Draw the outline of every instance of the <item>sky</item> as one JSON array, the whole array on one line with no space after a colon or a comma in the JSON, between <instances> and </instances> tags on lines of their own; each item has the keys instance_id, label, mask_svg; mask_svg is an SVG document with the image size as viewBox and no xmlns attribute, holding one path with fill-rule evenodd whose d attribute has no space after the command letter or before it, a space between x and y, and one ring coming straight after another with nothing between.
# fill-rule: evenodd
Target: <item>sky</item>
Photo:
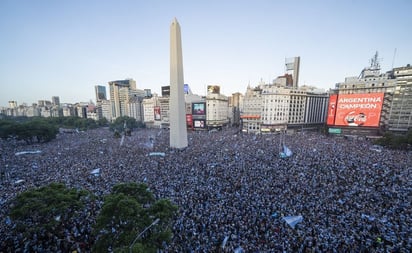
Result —
<instances>
[{"instance_id":1,"label":"sky","mask_svg":"<svg viewBox=\"0 0 412 253\"><path fill-rule=\"evenodd\" d=\"M266 84L284 74L286 58L300 56L300 70L299 85L310 85L327 90L350 76L358 76L363 68L369 66L371 57L378 51L383 72L412 63L412 0L365 0L361 1L349 0L293 0L289 1L267 0L190 0L186 1L156 0L69 0L0 0L0 106L7 107L10 100L30 104L42 100L51 100L51 96L59 96L62 103L70 103L95 101L94 85L105 85L110 81L131 78L135 80L139 89L150 89L160 95L162 86L169 85L170 73L170 25L175 17L181 25L183 56L184 80L195 94L205 95L207 85L220 85L221 93L228 96L235 92L244 93L248 85L257 86L262 79Z\"/></svg>"}]
</instances>

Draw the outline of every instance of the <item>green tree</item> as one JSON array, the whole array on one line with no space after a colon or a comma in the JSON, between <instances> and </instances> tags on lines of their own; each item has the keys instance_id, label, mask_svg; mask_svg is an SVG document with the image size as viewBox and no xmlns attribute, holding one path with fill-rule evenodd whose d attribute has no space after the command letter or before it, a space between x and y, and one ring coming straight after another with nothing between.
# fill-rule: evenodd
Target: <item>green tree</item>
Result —
<instances>
[{"instance_id":1,"label":"green tree","mask_svg":"<svg viewBox=\"0 0 412 253\"><path fill-rule=\"evenodd\" d=\"M16 124L14 121L8 120L0 120L0 138L5 139L12 137L15 135L15 130Z\"/></svg>"},{"instance_id":2,"label":"green tree","mask_svg":"<svg viewBox=\"0 0 412 253\"><path fill-rule=\"evenodd\" d=\"M25 141L26 143L30 144L36 141L39 142L46 142L51 140L55 138L58 132L57 126L47 119L43 118L36 117L29 120L26 119L17 121L11 121L7 120L3 121L0 121L0 138L6 139L11 137L15 137L16 139Z\"/></svg>"},{"instance_id":3,"label":"green tree","mask_svg":"<svg viewBox=\"0 0 412 253\"><path fill-rule=\"evenodd\" d=\"M58 235L63 229L62 225L76 218L79 213L76 211L84 207L86 201L93 197L89 192L83 190L69 189L64 185L59 183L51 183L53 184L36 189L26 191L20 194L14 199L12 207L10 211L10 216L16 224L17 232L22 232L27 237L34 233L40 233L46 231L49 233ZM30 223L30 227L26 225Z\"/></svg>"},{"instance_id":4,"label":"green tree","mask_svg":"<svg viewBox=\"0 0 412 253\"><path fill-rule=\"evenodd\" d=\"M110 248L117 252L129 252L129 248L134 252L156 252L156 249L161 248L163 242L169 241L172 235L170 229L166 228L171 221L178 207L173 205L167 200L156 200L145 184L128 183L114 186L111 194L105 197L104 203L101 211L96 220L96 224L94 228L94 233L97 239L94 245L93 252L105 252ZM160 219L157 225L152 225L156 219ZM137 238L136 243L132 245L131 244ZM141 234L141 237L136 237Z\"/></svg>"},{"instance_id":5,"label":"green tree","mask_svg":"<svg viewBox=\"0 0 412 253\"><path fill-rule=\"evenodd\" d=\"M109 124L108 120L106 118L102 118L98 120L97 123L97 124L99 127L108 126Z\"/></svg>"},{"instance_id":6,"label":"green tree","mask_svg":"<svg viewBox=\"0 0 412 253\"><path fill-rule=\"evenodd\" d=\"M117 130L118 131L122 133L126 132L125 131L125 126L126 124L126 129L130 129L128 130L131 131L134 129L139 128L143 128L145 127L144 123L136 121L136 120L137 119L126 116L121 116L123 117L118 117L114 122L110 124L110 130L115 131Z\"/></svg>"},{"instance_id":7,"label":"green tree","mask_svg":"<svg viewBox=\"0 0 412 253\"><path fill-rule=\"evenodd\" d=\"M405 134L401 135L397 135L391 132L389 132L385 133L383 137L375 142L377 144L388 147L388 148L397 149L406 149L412 145L412 129L411 129Z\"/></svg>"}]
</instances>

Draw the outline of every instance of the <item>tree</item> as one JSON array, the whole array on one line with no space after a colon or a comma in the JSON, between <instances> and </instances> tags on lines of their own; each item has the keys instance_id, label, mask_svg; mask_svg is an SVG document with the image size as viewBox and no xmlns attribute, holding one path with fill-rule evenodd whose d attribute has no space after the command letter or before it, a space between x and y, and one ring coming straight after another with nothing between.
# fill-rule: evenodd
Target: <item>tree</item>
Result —
<instances>
[{"instance_id":1,"label":"tree","mask_svg":"<svg viewBox=\"0 0 412 253\"><path fill-rule=\"evenodd\" d=\"M99 127L108 126L109 124L108 120L105 118L100 118L97 122L97 124Z\"/></svg>"},{"instance_id":2,"label":"tree","mask_svg":"<svg viewBox=\"0 0 412 253\"><path fill-rule=\"evenodd\" d=\"M14 137L18 140L23 140L29 144L33 143L34 141L41 142L46 142L51 140L55 138L58 132L57 126L50 121L46 119L42 118L34 118L30 120L18 121L2 121L0 124L0 137L4 139Z\"/></svg>"},{"instance_id":3,"label":"tree","mask_svg":"<svg viewBox=\"0 0 412 253\"><path fill-rule=\"evenodd\" d=\"M10 120L0 120L0 138L5 139L12 137L14 134L14 130L16 126L16 123Z\"/></svg>"},{"instance_id":4,"label":"tree","mask_svg":"<svg viewBox=\"0 0 412 253\"><path fill-rule=\"evenodd\" d=\"M145 127L144 123L136 121L136 120L137 119L126 116L122 116L122 117L115 118L117 119L111 124L110 125L110 130L115 131L124 132L125 130L125 128L130 130L131 131L134 129L139 128L143 128Z\"/></svg>"},{"instance_id":5,"label":"tree","mask_svg":"<svg viewBox=\"0 0 412 253\"><path fill-rule=\"evenodd\" d=\"M24 244L24 241L29 241L29 247L34 247L47 241L49 246L59 240L65 241L67 245L67 250L71 247L69 244L76 245L76 238L72 238L72 241L67 242L65 232L65 224L75 224L75 221L79 218L80 214L79 210L83 210L87 201L91 201L95 197L85 190L67 189L65 185L58 183L54 183L35 189L29 190L19 194L13 201L10 212L10 216L15 225L13 229L15 234L22 234L24 238L20 238L20 244ZM29 240L35 235L38 240ZM51 243L51 238L57 238Z\"/></svg>"},{"instance_id":6,"label":"tree","mask_svg":"<svg viewBox=\"0 0 412 253\"><path fill-rule=\"evenodd\" d=\"M411 147L412 143L412 129L411 129L404 135L397 135L391 132L389 132L385 133L383 137L375 142L377 144L388 147L394 149L406 149Z\"/></svg>"},{"instance_id":7,"label":"tree","mask_svg":"<svg viewBox=\"0 0 412 253\"><path fill-rule=\"evenodd\" d=\"M134 252L156 252L157 249L162 247L162 243L170 240L171 236L171 230L165 228L172 218L178 207L173 205L167 200L156 200L145 184L128 183L114 186L111 194L105 197L104 203L101 211L96 220L94 231L97 239L94 245L93 252L105 252L110 248L117 252L128 252L132 242L137 238L136 242L131 249ZM160 220L159 225L151 226L158 217ZM140 238L136 236L145 231Z\"/></svg>"}]
</instances>

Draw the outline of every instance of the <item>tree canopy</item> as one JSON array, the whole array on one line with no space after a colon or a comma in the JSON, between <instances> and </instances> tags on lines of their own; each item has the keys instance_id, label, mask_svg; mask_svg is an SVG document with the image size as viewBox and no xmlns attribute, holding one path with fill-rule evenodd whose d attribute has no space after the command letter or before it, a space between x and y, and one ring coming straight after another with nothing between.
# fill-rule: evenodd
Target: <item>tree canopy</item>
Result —
<instances>
[{"instance_id":1,"label":"tree canopy","mask_svg":"<svg viewBox=\"0 0 412 253\"><path fill-rule=\"evenodd\" d=\"M145 127L144 123L140 122L135 120L137 119L126 116L123 116L121 117L116 118L114 122L110 124L110 130L114 131L123 132L129 132L133 129L139 128L143 128Z\"/></svg>"},{"instance_id":2,"label":"tree canopy","mask_svg":"<svg viewBox=\"0 0 412 253\"><path fill-rule=\"evenodd\" d=\"M64 239L64 234L62 234L64 230L64 224L71 222L78 217L79 212L84 206L86 202L90 200L92 196L87 191L74 189L68 189L65 185L58 183L51 183L52 184L43 187L26 191L20 194L13 200L12 207L10 211L10 216L15 224L16 232L20 232L24 234L25 237L29 238L34 234L39 237L47 233L54 234Z\"/></svg>"},{"instance_id":3,"label":"tree canopy","mask_svg":"<svg viewBox=\"0 0 412 253\"><path fill-rule=\"evenodd\" d=\"M51 123L47 120L42 118L32 118L34 119L18 122L20 121L4 120L0 120L0 138L4 139L11 138L15 138L18 140L22 140L29 144L36 142L47 142L55 138L58 132L58 127Z\"/></svg>"},{"instance_id":4,"label":"tree canopy","mask_svg":"<svg viewBox=\"0 0 412 253\"><path fill-rule=\"evenodd\" d=\"M382 138L377 140L376 143L377 144L391 148L396 149L406 149L411 148L412 144L412 129L411 129L404 135L396 135L390 132L385 133L385 134Z\"/></svg>"},{"instance_id":5,"label":"tree canopy","mask_svg":"<svg viewBox=\"0 0 412 253\"><path fill-rule=\"evenodd\" d=\"M86 119L73 116L68 117L52 117L48 118L38 117L30 117L32 118L25 117L11 118L0 120L0 138L4 139L13 138L24 141L28 144L35 142L47 142L55 138L56 138L59 128L76 128L82 130L91 129L107 125L107 120L102 120L97 122L92 119Z\"/></svg>"},{"instance_id":6,"label":"tree canopy","mask_svg":"<svg viewBox=\"0 0 412 253\"><path fill-rule=\"evenodd\" d=\"M97 239L94 245L93 252L105 252L110 248L116 252L129 252L130 249L133 252L156 252L157 249L162 247L162 243L170 240L171 236L171 231L167 226L173 217L177 207L171 204L169 200L162 199L156 200L145 184L127 183L117 185L113 188L112 193L105 198L103 207L96 221L96 224L94 229ZM158 224L151 226L157 218L159 220ZM136 240L135 244L131 243Z\"/></svg>"}]
</instances>

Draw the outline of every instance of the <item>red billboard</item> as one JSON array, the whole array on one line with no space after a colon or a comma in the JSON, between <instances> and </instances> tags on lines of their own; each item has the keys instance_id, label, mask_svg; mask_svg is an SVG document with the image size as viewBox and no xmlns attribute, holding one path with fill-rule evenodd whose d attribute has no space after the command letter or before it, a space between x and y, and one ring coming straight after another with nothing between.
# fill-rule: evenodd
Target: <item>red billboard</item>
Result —
<instances>
[{"instance_id":1,"label":"red billboard","mask_svg":"<svg viewBox=\"0 0 412 253\"><path fill-rule=\"evenodd\" d=\"M187 127L192 128L193 126L193 118L191 114L186 114L186 121Z\"/></svg>"},{"instance_id":2,"label":"red billboard","mask_svg":"<svg viewBox=\"0 0 412 253\"><path fill-rule=\"evenodd\" d=\"M378 127L379 125L380 117L382 108L384 93L366 93L364 94L339 94L337 97L337 103L336 107L334 125L345 126L355 126ZM329 115L332 111L328 111L328 125L329 123ZM328 104L331 105L331 100Z\"/></svg>"},{"instance_id":3,"label":"red billboard","mask_svg":"<svg viewBox=\"0 0 412 253\"><path fill-rule=\"evenodd\" d=\"M337 100L338 95L334 94L335 95L331 95L329 99L328 112L327 121L327 125L334 125L335 121L336 108Z\"/></svg>"}]
</instances>

